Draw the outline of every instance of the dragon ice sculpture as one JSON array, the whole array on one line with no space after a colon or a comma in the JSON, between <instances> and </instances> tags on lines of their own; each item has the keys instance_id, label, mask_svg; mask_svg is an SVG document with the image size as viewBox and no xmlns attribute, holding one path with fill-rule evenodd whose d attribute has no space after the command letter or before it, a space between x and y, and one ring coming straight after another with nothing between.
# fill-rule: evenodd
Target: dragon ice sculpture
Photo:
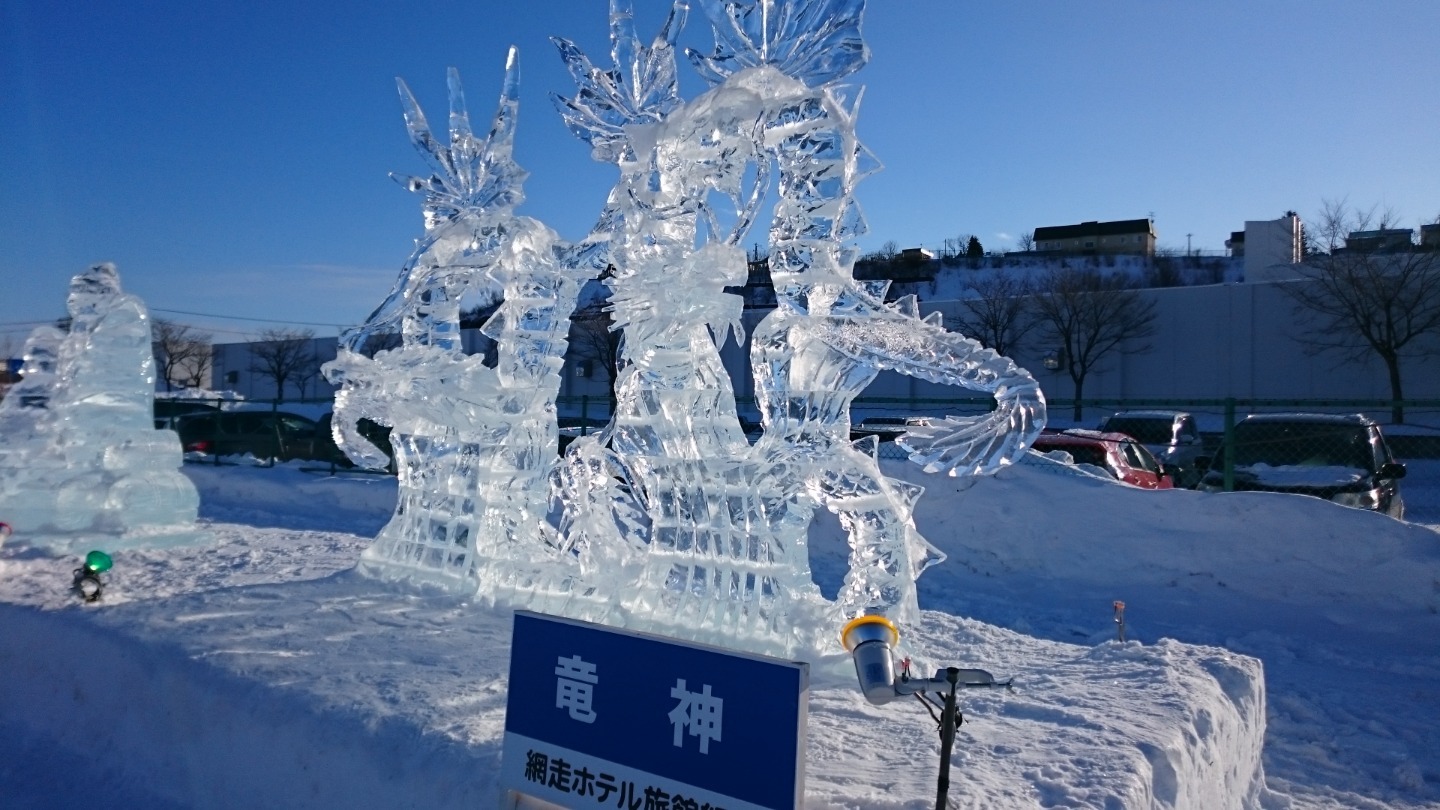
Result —
<instances>
[{"instance_id":1,"label":"dragon ice sculpture","mask_svg":"<svg viewBox=\"0 0 1440 810\"><path fill-rule=\"evenodd\" d=\"M518 61L512 49L494 125L483 140L473 135L457 72L449 71L449 144L436 140L420 107L402 80L399 88L410 138L434 171L430 178L397 177L408 189L424 194L425 231L392 292L363 325L343 335L337 359L324 367L328 378L338 386L333 429L337 445L362 467L383 467L388 460L359 430L363 418L389 427L399 485L396 513L362 557L361 569L378 577L430 583L456 593L476 593L489 600L518 587L523 594L539 586L537 578L563 569L553 531L546 522L548 479L557 451L555 403L571 311L583 278L560 261L561 246L553 232L537 221L514 214L525 175L512 156L518 101ZM460 302L466 291L502 290L503 302L481 331L495 342L495 363L487 364L485 354L464 354L459 327Z\"/></svg>"},{"instance_id":2,"label":"dragon ice sculpture","mask_svg":"<svg viewBox=\"0 0 1440 810\"><path fill-rule=\"evenodd\" d=\"M927 471L963 475L991 474L1020 455L1044 425L1045 402L1034 379L1011 361L919 314L913 299L887 304L882 290L853 279L854 241L866 227L853 191L879 165L854 134L859 99L840 83L869 58L859 29L864 0L697 0L715 35L714 52L687 54L711 88L686 102L678 91L675 42L689 8L678 1L649 46L638 39L630 0L610 1L611 68L596 67L572 42L555 39L578 92L554 99L568 127L620 173L594 230L578 247L560 246L544 227L513 215L522 175L509 158L515 111L514 74L509 73L495 129L482 146L472 139L452 74L451 147L438 146L402 84L412 139L437 167L437 176L407 182L427 195L427 233L391 295L364 326L348 334L329 374L344 385L337 399L336 440L358 459L383 460L357 436L360 417L394 426L401 486L396 515L362 560L362 569L387 578L430 581L480 599L811 661L840 651L835 632L848 619L877 612L904 626L919 621L914 578L942 557L916 530L911 514L923 489L882 474L873 441L849 442L850 404L883 369L994 395L996 408L984 417L946 420L907 433L901 444ZM603 431L576 440L556 463L554 413L566 321L580 280L604 267L614 328L625 330L613 420ZM737 247L756 217L773 173L779 182L768 247L779 305L755 329L750 356L764 432L753 446L744 434L718 346L732 329L740 341L741 300L724 289L744 282L744 255ZM821 507L836 513L849 538L850 570L836 600L824 599L810 574L807 529ZM459 350L456 301L467 291L503 283L505 304L485 328L501 358L494 370ZM544 520L547 473L561 504L557 527ZM398 331L403 345L364 357L365 343Z\"/></svg>"},{"instance_id":3,"label":"dragon ice sculpture","mask_svg":"<svg viewBox=\"0 0 1440 810\"><path fill-rule=\"evenodd\" d=\"M862 3L700 3L716 33L716 52L689 58L715 87L688 103L676 101L672 37L685 8L677 5L652 47L636 40L629 3L611 3L612 71L598 70L569 42L557 41L581 88L575 99L556 99L571 129L621 168L622 180L610 199L618 226L611 253L616 327L625 327L627 366L617 383L617 413L610 432L573 448L572 463L597 457L608 440L611 463L584 468L620 470L631 497L626 510L645 517L625 523L608 520L597 504L617 500L604 478L567 477L567 500L592 521L571 520L593 551L610 531L604 560L614 563L616 547L639 556L633 588L617 588L612 623L793 656L813 656L827 647L826 632L847 618L877 611L905 624L918 619L914 577L942 557L916 532L911 516L920 488L881 475L872 443L849 444L849 403L884 369L996 394L997 410L980 420L950 420L907 438L907 449L930 470L961 474L991 472L1022 452L1044 423L1044 401L1033 378L1009 361L917 314L912 301L891 307L851 277L854 252L844 244L864 230L852 189L875 165L854 134L855 107L846 108L836 82L862 65L867 55L858 31ZM767 182L772 163L779 168L780 199L771 229L771 266L781 304L757 329L751 356L765 432L755 448L744 441L714 341L734 300L720 289L737 283L743 259L733 247L754 214L757 191L740 194L746 161L755 164L754 186ZM836 511L851 540L851 569L836 605L825 605L810 580L805 531L817 506ZM710 190L726 193L737 207L735 232L722 239L706 198ZM708 223L705 247L695 250L699 222ZM587 499L587 484L604 496Z\"/></svg>"}]
</instances>

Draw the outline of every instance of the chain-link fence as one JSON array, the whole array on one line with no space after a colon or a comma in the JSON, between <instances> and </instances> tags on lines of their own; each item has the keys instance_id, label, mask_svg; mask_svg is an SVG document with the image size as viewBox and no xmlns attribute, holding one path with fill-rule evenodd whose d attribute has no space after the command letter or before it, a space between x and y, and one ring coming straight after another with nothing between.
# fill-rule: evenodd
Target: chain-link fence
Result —
<instances>
[{"instance_id":1,"label":"chain-link fence","mask_svg":"<svg viewBox=\"0 0 1440 810\"><path fill-rule=\"evenodd\" d=\"M1372 476L1385 472L1385 465L1410 459L1440 459L1440 400L1392 401L1374 400L1149 400L1115 399L1081 401L1049 400L1049 422L1051 429L1118 427L1150 448L1162 462L1194 472L1176 479L1193 486L1205 478L1212 487L1227 490L1251 488L1259 472L1270 478L1317 479L1327 470L1366 470ZM156 398L156 427L175 429L192 459L250 455L260 459L309 460L340 469L351 465L331 439L331 399L315 399L262 402ZM948 399L860 398L852 406L851 438L878 436L880 457L903 460L908 454L893 442L913 420L985 414L994 404L987 396ZM562 447L575 437L594 432L610 421L612 404L607 397L562 397L557 401ZM759 436L759 413L753 400L736 401L744 429L751 437ZM389 429L362 419L361 434L390 455ZM1168 420L1182 414L1189 422Z\"/></svg>"}]
</instances>

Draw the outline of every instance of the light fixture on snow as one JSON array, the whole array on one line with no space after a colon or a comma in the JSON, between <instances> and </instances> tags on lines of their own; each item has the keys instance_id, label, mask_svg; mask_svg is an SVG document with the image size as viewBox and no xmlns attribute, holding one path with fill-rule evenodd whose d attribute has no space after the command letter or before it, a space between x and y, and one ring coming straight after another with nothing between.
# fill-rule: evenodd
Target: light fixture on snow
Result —
<instances>
[{"instance_id":1,"label":"light fixture on snow","mask_svg":"<svg viewBox=\"0 0 1440 810\"><path fill-rule=\"evenodd\" d=\"M109 555L102 551L94 550L88 553L82 566L74 570L73 589L87 602L94 602L99 600L103 591L103 584L99 575L112 567L113 562Z\"/></svg>"},{"instance_id":2,"label":"light fixture on snow","mask_svg":"<svg viewBox=\"0 0 1440 810\"><path fill-rule=\"evenodd\" d=\"M934 678L926 680L911 676L908 657L902 661L901 671L897 677L891 652L899 640L899 630L884 615L866 614L849 621L841 630L842 645L851 653L862 693L872 705L882 705L900 697L914 695L937 723L941 744L936 810L945 810L948 806L950 763L957 728L963 720L957 701L956 688L997 687L1012 689L1013 678L999 682L986 670L950 667L936 671Z\"/></svg>"}]
</instances>

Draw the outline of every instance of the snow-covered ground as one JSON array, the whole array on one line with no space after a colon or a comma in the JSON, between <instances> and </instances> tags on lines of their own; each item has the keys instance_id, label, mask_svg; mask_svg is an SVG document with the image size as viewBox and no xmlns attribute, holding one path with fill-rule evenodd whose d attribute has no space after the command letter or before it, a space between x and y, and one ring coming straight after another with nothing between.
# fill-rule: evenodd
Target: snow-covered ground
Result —
<instances>
[{"instance_id":1,"label":"snow-covered ground","mask_svg":"<svg viewBox=\"0 0 1440 810\"><path fill-rule=\"evenodd\" d=\"M950 557L919 581L926 624L915 633L917 646L937 661L1015 676L1016 690L965 693L950 794L953 807L1440 808L1440 462L1413 462L1404 487L1412 524L1293 495L1135 490L1033 457L991 479L955 482L887 461L887 472L928 486L915 517L923 533ZM0 807L492 807L507 681L509 616L447 599L393 590L353 573L355 558L394 507L393 478L303 472L301 463L268 468L191 464L213 542L194 548L117 552L103 603L81 607L67 588L76 559L51 557L13 538L0 555ZM933 807L938 745L933 721L915 702L867 705L843 667L821 667L813 674L806 766L809 808ZM843 535L827 517L810 541L816 579L832 593L846 565ZM1125 601L1128 642L1116 642L1112 603Z\"/></svg>"}]
</instances>

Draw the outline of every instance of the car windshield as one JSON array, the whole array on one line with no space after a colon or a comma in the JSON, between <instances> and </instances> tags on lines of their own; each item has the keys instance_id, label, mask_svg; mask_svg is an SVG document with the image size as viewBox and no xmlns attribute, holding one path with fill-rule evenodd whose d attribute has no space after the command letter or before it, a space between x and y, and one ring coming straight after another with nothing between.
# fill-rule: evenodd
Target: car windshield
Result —
<instances>
[{"instance_id":1,"label":"car windshield","mask_svg":"<svg viewBox=\"0 0 1440 810\"><path fill-rule=\"evenodd\" d=\"M1374 457L1365 428L1352 425L1309 423L1256 422L1236 425L1234 436L1234 466L1245 467L1262 464L1274 467L1287 466L1319 467L1324 466L1348 467L1370 470ZM1223 447L1215 456L1215 464L1224 464Z\"/></svg>"},{"instance_id":2,"label":"car windshield","mask_svg":"<svg viewBox=\"0 0 1440 810\"><path fill-rule=\"evenodd\" d=\"M1125 442L1120 446L1129 464L1136 469L1159 475L1160 471L1159 463L1154 457L1143 445L1136 442Z\"/></svg>"},{"instance_id":3,"label":"car windshield","mask_svg":"<svg viewBox=\"0 0 1440 810\"><path fill-rule=\"evenodd\" d=\"M1106 420L1102 428L1106 431L1124 433L1144 444L1169 445L1172 439L1172 419L1113 417Z\"/></svg>"},{"instance_id":4,"label":"car windshield","mask_svg":"<svg viewBox=\"0 0 1440 810\"><path fill-rule=\"evenodd\" d=\"M1106 453L1103 448L1091 445L1054 445L1037 441L1034 448L1043 453L1047 452L1062 451L1068 453L1076 464L1087 464L1100 467L1107 467L1106 458Z\"/></svg>"}]
</instances>

